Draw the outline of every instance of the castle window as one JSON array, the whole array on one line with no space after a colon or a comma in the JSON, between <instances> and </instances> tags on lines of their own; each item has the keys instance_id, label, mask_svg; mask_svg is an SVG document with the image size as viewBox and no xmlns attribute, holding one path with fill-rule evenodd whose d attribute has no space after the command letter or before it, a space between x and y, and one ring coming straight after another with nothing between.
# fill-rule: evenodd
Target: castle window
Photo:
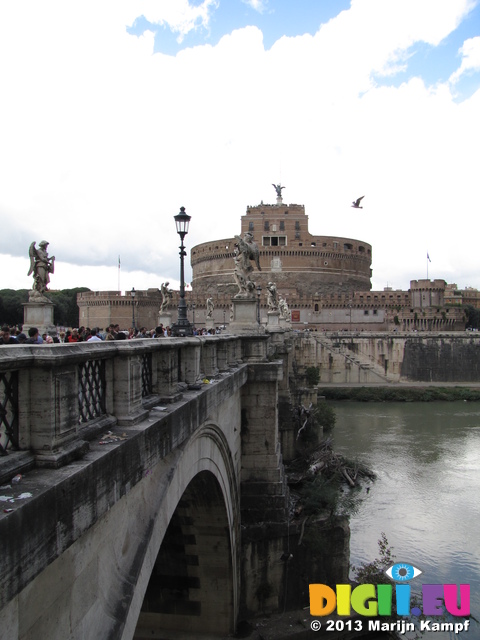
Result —
<instances>
[{"instance_id":1,"label":"castle window","mask_svg":"<svg viewBox=\"0 0 480 640\"><path fill-rule=\"evenodd\" d=\"M365 248L364 247L360 245L358 248L358 251L361 252L365 252Z\"/></svg>"},{"instance_id":2,"label":"castle window","mask_svg":"<svg viewBox=\"0 0 480 640\"><path fill-rule=\"evenodd\" d=\"M285 230L285 224L283 220L281 221L280 222L280 229L281 231Z\"/></svg>"},{"instance_id":3,"label":"castle window","mask_svg":"<svg viewBox=\"0 0 480 640\"><path fill-rule=\"evenodd\" d=\"M354 249L353 248L353 245L349 243L344 243L344 249L345 251L350 250Z\"/></svg>"},{"instance_id":4,"label":"castle window","mask_svg":"<svg viewBox=\"0 0 480 640\"><path fill-rule=\"evenodd\" d=\"M300 223L299 221L295 221L295 230L300 230Z\"/></svg>"},{"instance_id":5,"label":"castle window","mask_svg":"<svg viewBox=\"0 0 480 640\"><path fill-rule=\"evenodd\" d=\"M295 234L295 239L300 239L300 232L297 231Z\"/></svg>"},{"instance_id":6,"label":"castle window","mask_svg":"<svg viewBox=\"0 0 480 640\"><path fill-rule=\"evenodd\" d=\"M265 220L264 223L264 230L267 231L270 229L269 221L267 220Z\"/></svg>"},{"instance_id":7,"label":"castle window","mask_svg":"<svg viewBox=\"0 0 480 640\"><path fill-rule=\"evenodd\" d=\"M313 247L317 246L316 245L316 242L312 242L311 245Z\"/></svg>"},{"instance_id":8,"label":"castle window","mask_svg":"<svg viewBox=\"0 0 480 640\"><path fill-rule=\"evenodd\" d=\"M335 251L338 247L338 242L335 242L334 240L333 244L333 248Z\"/></svg>"},{"instance_id":9,"label":"castle window","mask_svg":"<svg viewBox=\"0 0 480 640\"><path fill-rule=\"evenodd\" d=\"M319 308L319 304L318 306L317 302L314 306L314 311L317 312L318 312Z\"/></svg>"},{"instance_id":10,"label":"castle window","mask_svg":"<svg viewBox=\"0 0 480 640\"><path fill-rule=\"evenodd\" d=\"M262 241L263 246L286 246L287 242L286 241L286 236L263 236Z\"/></svg>"},{"instance_id":11,"label":"castle window","mask_svg":"<svg viewBox=\"0 0 480 640\"><path fill-rule=\"evenodd\" d=\"M249 221L249 231L253 231L254 229L254 225L253 221Z\"/></svg>"}]
</instances>

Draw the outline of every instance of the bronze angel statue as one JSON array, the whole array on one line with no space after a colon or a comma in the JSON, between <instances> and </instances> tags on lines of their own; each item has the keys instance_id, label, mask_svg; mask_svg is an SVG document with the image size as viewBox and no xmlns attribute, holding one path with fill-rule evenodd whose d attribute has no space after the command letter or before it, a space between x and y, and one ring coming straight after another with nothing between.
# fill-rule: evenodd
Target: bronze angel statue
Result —
<instances>
[{"instance_id":1,"label":"bronze angel statue","mask_svg":"<svg viewBox=\"0 0 480 640\"><path fill-rule=\"evenodd\" d=\"M48 289L48 285L50 281L50 274L54 274L54 268L55 256L51 257L48 256L47 247L49 243L46 241L41 241L38 248L35 246L36 242L32 242L29 248L30 266L27 276L33 274L34 279L33 290L35 296L42 296Z\"/></svg>"}]
</instances>

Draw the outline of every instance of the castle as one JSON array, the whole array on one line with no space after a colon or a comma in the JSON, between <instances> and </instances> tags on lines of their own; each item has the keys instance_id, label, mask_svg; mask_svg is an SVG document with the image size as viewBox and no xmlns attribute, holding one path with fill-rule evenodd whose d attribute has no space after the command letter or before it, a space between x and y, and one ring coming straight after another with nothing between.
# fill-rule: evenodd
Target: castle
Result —
<instances>
[{"instance_id":1,"label":"castle","mask_svg":"<svg viewBox=\"0 0 480 640\"><path fill-rule=\"evenodd\" d=\"M381 291L371 291L372 246L367 242L351 238L311 235L304 205L284 204L278 184L276 204L249 205L241 219L240 235L251 233L259 249L260 271L254 270L252 277L256 284L261 322L266 320L266 290L268 282L275 282L279 296L285 299L291 312L291 325L293 329L372 331L404 330L453 331L465 330L465 319L461 296L454 285L449 285L443 280L411 280L409 291L395 290L388 287ZM228 325L232 298L238 292L233 276L236 246L239 236L209 241L191 248L192 292L185 292L190 321L199 326L205 325L207 297L215 304L214 317L215 325ZM138 292L134 303L127 292L123 297L117 292L86 292L78 295L79 325L103 327L114 321L126 327L132 326L132 315L137 314L136 326L154 327L161 299L157 288ZM176 318L177 298L175 292L170 308L173 323ZM475 307L480 301L470 291L469 302L475 298Z\"/></svg>"}]
</instances>

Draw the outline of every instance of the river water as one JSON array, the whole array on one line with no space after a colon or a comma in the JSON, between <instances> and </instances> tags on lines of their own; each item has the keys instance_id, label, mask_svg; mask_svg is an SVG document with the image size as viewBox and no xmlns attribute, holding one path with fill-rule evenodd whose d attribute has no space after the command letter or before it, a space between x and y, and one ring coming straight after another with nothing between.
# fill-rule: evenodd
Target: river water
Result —
<instances>
[{"instance_id":1,"label":"river water","mask_svg":"<svg viewBox=\"0 0 480 640\"><path fill-rule=\"evenodd\" d=\"M480 404L460 402L416 403L344 403L332 403L338 420L332 433L335 451L366 464L377 474L378 478L361 489L362 498L358 510L351 518L351 564L369 563L379 556L377 541L384 531L397 561L413 565L424 573L411 582L412 590L422 584L467 583L471 585L471 614L480 621ZM447 632L426 632L423 637L441 640L457 637L463 640L480 640L480 625L471 620L471 628L455 636Z\"/></svg>"}]
</instances>

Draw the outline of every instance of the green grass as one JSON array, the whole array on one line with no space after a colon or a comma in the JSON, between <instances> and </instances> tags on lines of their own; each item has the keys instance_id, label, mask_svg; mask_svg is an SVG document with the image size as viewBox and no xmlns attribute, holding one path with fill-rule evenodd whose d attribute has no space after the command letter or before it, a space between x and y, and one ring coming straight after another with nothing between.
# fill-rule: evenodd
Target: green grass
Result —
<instances>
[{"instance_id":1,"label":"green grass","mask_svg":"<svg viewBox=\"0 0 480 640\"><path fill-rule=\"evenodd\" d=\"M407 387L403 388L393 387L334 387L319 388L317 392L328 400L333 400L338 401L345 400L365 402L396 402L400 401L409 402L454 401L462 400L473 401L480 401L480 389L472 389L464 387L450 387L446 388L440 387Z\"/></svg>"}]
</instances>

